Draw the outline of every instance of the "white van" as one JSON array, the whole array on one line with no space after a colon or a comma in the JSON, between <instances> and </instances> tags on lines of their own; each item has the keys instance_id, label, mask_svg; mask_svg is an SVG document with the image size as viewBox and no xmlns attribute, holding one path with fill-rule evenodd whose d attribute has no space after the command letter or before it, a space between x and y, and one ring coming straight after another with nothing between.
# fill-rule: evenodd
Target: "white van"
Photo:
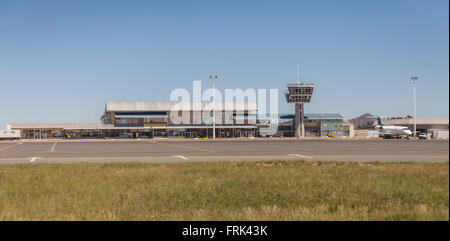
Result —
<instances>
[{"instance_id":1,"label":"white van","mask_svg":"<svg viewBox=\"0 0 450 241\"><path fill-rule=\"evenodd\" d=\"M0 130L0 140L16 140L20 139L21 135L20 134L20 130Z\"/></svg>"}]
</instances>

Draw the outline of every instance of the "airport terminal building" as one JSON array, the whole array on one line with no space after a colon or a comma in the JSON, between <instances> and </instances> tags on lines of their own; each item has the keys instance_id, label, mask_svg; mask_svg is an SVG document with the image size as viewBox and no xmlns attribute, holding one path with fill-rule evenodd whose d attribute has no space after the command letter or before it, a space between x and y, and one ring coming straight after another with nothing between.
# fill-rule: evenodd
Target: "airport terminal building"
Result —
<instances>
[{"instance_id":1,"label":"airport terminal building","mask_svg":"<svg viewBox=\"0 0 450 241\"><path fill-rule=\"evenodd\" d=\"M337 113L305 113L305 119L304 123L305 127L305 136L310 137L325 137L331 135L334 137L352 136L353 129L353 125L348 123L344 122L344 118L341 114ZM294 124L295 115L281 115L279 125L279 135L286 137L291 137L295 136L295 131Z\"/></svg>"},{"instance_id":2,"label":"airport terminal building","mask_svg":"<svg viewBox=\"0 0 450 241\"><path fill-rule=\"evenodd\" d=\"M101 124L7 124L7 130L21 130L21 138L28 139L43 139L66 138L72 139L105 138L208 138L213 137L212 111L204 111L213 108L211 102L187 103L188 107L177 102L106 102L104 113L100 116ZM266 127L257 119L257 104L251 102L218 103L214 107L216 114L216 137L223 138L257 137L261 136L260 129ZM305 114L305 126L306 136L326 136L331 132L335 137L350 135L346 131L342 115L336 114ZM295 136L295 130L293 122L294 115L281 115L278 122L279 124L276 136L289 137ZM179 122L174 121L174 114L180 116L186 108L190 110L184 113L183 121Z\"/></svg>"},{"instance_id":3,"label":"airport terminal building","mask_svg":"<svg viewBox=\"0 0 450 241\"><path fill-rule=\"evenodd\" d=\"M101 124L9 124L7 128L13 130L21 130L22 138L33 139L62 138L78 139L83 138L148 138L169 137L204 138L213 136L212 111L205 111L205 109L213 109L212 104L208 102L194 103L186 103L191 106L181 105L177 102L107 102L105 106L105 112L100 116ZM216 136L225 138L230 137L253 137L257 135L256 114L257 108L256 103L249 102L235 103L230 104L224 103L217 104L214 108L216 113ZM177 114L181 117L186 109L190 109L184 115L184 119L179 123L174 122L174 116L170 116L171 112Z\"/></svg>"}]
</instances>

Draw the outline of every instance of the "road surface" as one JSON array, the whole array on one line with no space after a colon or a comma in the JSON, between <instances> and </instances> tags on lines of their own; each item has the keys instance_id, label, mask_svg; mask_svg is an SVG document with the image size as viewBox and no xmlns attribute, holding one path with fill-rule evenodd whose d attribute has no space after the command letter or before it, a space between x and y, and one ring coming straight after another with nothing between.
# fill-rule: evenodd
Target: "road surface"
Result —
<instances>
[{"instance_id":1,"label":"road surface","mask_svg":"<svg viewBox=\"0 0 450 241\"><path fill-rule=\"evenodd\" d=\"M341 139L327 140L242 140L231 141L227 140L186 140L180 141L147 139L149 140L96 140L76 141L52 140L35 142L31 141L0 142L0 164L29 163L56 162L60 163L79 162L178 162L201 161L230 161L253 160L297 160L350 161L364 162L369 161L411 161L440 162L449 160L449 140L382 140L378 139L360 140L345 140Z\"/></svg>"}]
</instances>

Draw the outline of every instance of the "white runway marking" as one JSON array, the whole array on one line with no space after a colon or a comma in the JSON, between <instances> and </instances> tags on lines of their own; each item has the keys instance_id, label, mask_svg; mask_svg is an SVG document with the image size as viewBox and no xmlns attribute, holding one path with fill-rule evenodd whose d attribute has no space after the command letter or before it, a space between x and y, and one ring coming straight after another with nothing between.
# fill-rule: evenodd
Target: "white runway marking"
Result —
<instances>
[{"instance_id":1,"label":"white runway marking","mask_svg":"<svg viewBox=\"0 0 450 241\"><path fill-rule=\"evenodd\" d=\"M289 154L287 155L293 156L297 156L298 157L311 159L313 157L309 156L305 156L300 154Z\"/></svg>"},{"instance_id":2,"label":"white runway marking","mask_svg":"<svg viewBox=\"0 0 450 241\"><path fill-rule=\"evenodd\" d=\"M58 143L56 142L55 142L52 147L50 151L53 152L54 152L56 144Z\"/></svg>"},{"instance_id":3,"label":"white runway marking","mask_svg":"<svg viewBox=\"0 0 450 241\"><path fill-rule=\"evenodd\" d=\"M30 162L34 162L35 160L39 158L40 157L32 157L30 161Z\"/></svg>"},{"instance_id":4,"label":"white runway marking","mask_svg":"<svg viewBox=\"0 0 450 241\"><path fill-rule=\"evenodd\" d=\"M184 160L189 160L189 159L183 156L179 155L175 155L174 157L178 157Z\"/></svg>"}]
</instances>

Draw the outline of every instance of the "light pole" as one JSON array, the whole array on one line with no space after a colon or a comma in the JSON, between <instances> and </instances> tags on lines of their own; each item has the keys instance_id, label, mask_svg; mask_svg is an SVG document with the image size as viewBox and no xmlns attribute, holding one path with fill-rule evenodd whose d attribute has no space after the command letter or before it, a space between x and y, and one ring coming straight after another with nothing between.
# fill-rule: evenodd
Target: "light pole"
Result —
<instances>
[{"instance_id":1,"label":"light pole","mask_svg":"<svg viewBox=\"0 0 450 241\"><path fill-rule=\"evenodd\" d=\"M213 97L213 139L215 139L215 79L217 79L217 76L215 75L211 75L210 78L212 81Z\"/></svg>"},{"instance_id":2,"label":"light pole","mask_svg":"<svg viewBox=\"0 0 450 241\"><path fill-rule=\"evenodd\" d=\"M419 78L414 76L410 78L412 79L410 80L413 80L413 107L414 111L413 109L414 114L413 118L414 128L414 138L416 138L416 80Z\"/></svg>"}]
</instances>

